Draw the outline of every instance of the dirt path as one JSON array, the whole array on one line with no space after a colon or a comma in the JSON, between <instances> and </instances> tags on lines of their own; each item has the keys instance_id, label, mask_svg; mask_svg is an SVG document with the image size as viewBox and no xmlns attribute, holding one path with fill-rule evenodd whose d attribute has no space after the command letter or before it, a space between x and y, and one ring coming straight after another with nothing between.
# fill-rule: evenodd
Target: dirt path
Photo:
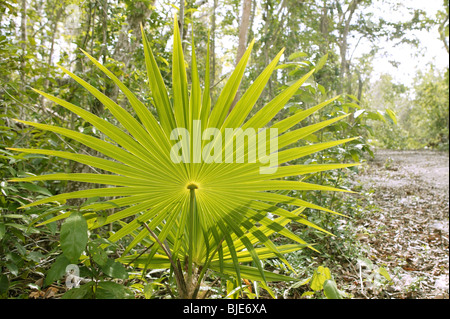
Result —
<instances>
[{"instance_id":1,"label":"dirt path","mask_svg":"<svg viewBox=\"0 0 450 319\"><path fill-rule=\"evenodd\" d=\"M358 177L365 191L366 203L371 209L361 226L360 240L369 247L368 257L377 268L382 267L387 270L392 280L381 289L368 285L361 287L361 293L373 298L449 298L449 153L426 151L391 151L381 150L376 152L375 158ZM361 272L368 271L364 267Z\"/></svg>"}]
</instances>

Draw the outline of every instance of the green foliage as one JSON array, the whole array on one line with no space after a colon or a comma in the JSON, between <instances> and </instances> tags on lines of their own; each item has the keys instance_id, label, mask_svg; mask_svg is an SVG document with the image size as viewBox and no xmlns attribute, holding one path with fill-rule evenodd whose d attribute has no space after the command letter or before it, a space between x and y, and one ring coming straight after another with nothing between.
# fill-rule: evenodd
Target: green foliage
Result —
<instances>
[{"instance_id":1,"label":"green foliage","mask_svg":"<svg viewBox=\"0 0 450 319\"><path fill-rule=\"evenodd\" d=\"M47 272L45 278L44 282L44 286L48 286L60 279L65 275L66 275L66 269L69 264L70 266L70 261L63 255L65 254L62 254L57 257L56 258Z\"/></svg>"},{"instance_id":2,"label":"green foliage","mask_svg":"<svg viewBox=\"0 0 450 319\"><path fill-rule=\"evenodd\" d=\"M60 236L61 248L65 257L72 263L77 261L83 252L88 241L88 228L87 223L83 215L77 212L73 212L64 222L61 226Z\"/></svg>"},{"instance_id":3,"label":"green foliage","mask_svg":"<svg viewBox=\"0 0 450 319\"><path fill-rule=\"evenodd\" d=\"M332 277L330 269L327 267L319 266L314 271L312 276L300 282L296 283L289 288L292 289L299 288L305 285L309 284L309 286L312 291L303 292L302 297L306 297L315 296L319 298L334 299L344 299L348 296L346 294L338 289L336 283Z\"/></svg>"},{"instance_id":4,"label":"green foliage","mask_svg":"<svg viewBox=\"0 0 450 319\"><path fill-rule=\"evenodd\" d=\"M421 148L442 149L448 149L448 142L449 138L448 134L449 128L448 120L449 108L448 69L443 72L430 67L428 71L424 73L418 73L415 80L414 88L409 90L405 87L391 83L391 78L387 76L382 77L373 91L373 97L369 102L388 105L390 107L385 111L388 116L394 109L396 114L397 125L388 125L374 124L374 134L379 146L387 148L400 149L417 149Z\"/></svg>"},{"instance_id":5,"label":"green foliage","mask_svg":"<svg viewBox=\"0 0 450 319\"><path fill-rule=\"evenodd\" d=\"M9 152L3 150L0 160L0 173L2 180L0 184L1 193L0 198L0 266L2 270L0 281L0 297L5 298L12 296L23 298L30 284L43 272L46 259L50 258L57 244L53 239L57 231L55 223L50 223L43 227L36 227L35 222L36 216L47 211L51 213L56 211L45 207L30 210L25 213L19 212L18 207L35 198L48 197L54 191L37 185L25 186L21 184L12 185L5 180L10 176L16 176L24 171L30 170L43 164L51 164L41 157L14 156ZM3 142L10 142L7 137Z\"/></svg>"},{"instance_id":6,"label":"green foliage","mask_svg":"<svg viewBox=\"0 0 450 319\"><path fill-rule=\"evenodd\" d=\"M428 147L435 148L443 148L448 149L449 141L449 70L447 69L444 73L435 71L431 68L426 74L419 74L415 87L416 95L414 102L414 106L409 123L415 126L418 132L422 132L419 136L419 141L422 140Z\"/></svg>"},{"instance_id":7,"label":"green foliage","mask_svg":"<svg viewBox=\"0 0 450 319\"><path fill-rule=\"evenodd\" d=\"M106 281L102 281L97 283L89 282L83 285L79 288L75 288L70 290L63 295L61 299L131 299L134 297L132 293L122 285L114 282Z\"/></svg>"},{"instance_id":8,"label":"green foliage","mask_svg":"<svg viewBox=\"0 0 450 319\"><path fill-rule=\"evenodd\" d=\"M81 224L86 223L83 216L78 213L72 213L70 217L66 219L61 228L61 247L63 251L53 262L45 277L44 286L48 286L56 282L65 278L65 285L70 289L61 297L64 299L113 299L134 298L134 295L128 286L110 280L119 280L123 282L129 278L129 273L124 265L109 257L112 254L116 254L117 246L102 238L90 238L89 242L75 238L75 240L62 236L65 232L64 225L74 227L71 233L76 233L79 238L87 234L87 226ZM68 251L70 257L73 251L77 253L72 256L78 255L78 257L70 260L66 257ZM80 250L83 254L79 253Z\"/></svg>"}]
</instances>

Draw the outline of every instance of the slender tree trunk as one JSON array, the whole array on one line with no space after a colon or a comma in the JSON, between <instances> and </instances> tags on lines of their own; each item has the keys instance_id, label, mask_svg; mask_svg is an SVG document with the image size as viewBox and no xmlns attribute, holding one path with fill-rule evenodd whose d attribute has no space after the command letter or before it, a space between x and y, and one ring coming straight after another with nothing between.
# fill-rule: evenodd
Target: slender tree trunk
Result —
<instances>
[{"instance_id":1,"label":"slender tree trunk","mask_svg":"<svg viewBox=\"0 0 450 319\"><path fill-rule=\"evenodd\" d=\"M26 0L22 0L21 5L21 41L22 55L24 56L26 52L27 32L27 2Z\"/></svg>"},{"instance_id":2,"label":"slender tree trunk","mask_svg":"<svg viewBox=\"0 0 450 319\"><path fill-rule=\"evenodd\" d=\"M242 13L239 29L239 40L236 58L235 65L237 65L244 54L246 50L248 32L249 28L249 24L251 9L252 0L243 0ZM240 93L238 88L238 90L230 108L229 112L231 112L237 102L239 98Z\"/></svg>"},{"instance_id":3,"label":"slender tree trunk","mask_svg":"<svg viewBox=\"0 0 450 319\"><path fill-rule=\"evenodd\" d=\"M50 48L47 63L50 68L52 64L52 59L54 51L54 45L57 31L58 23L61 17L63 10L61 6L57 11L56 16L53 22L51 40ZM42 96L41 97L41 104L44 108L45 107L48 100ZM44 84L44 89L48 89L50 82L48 78L46 78Z\"/></svg>"},{"instance_id":4,"label":"slender tree trunk","mask_svg":"<svg viewBox=\"0 0 450 319\"><path fill-rule=\"evenodd\" d=\"M179 17L179 22L180 38L183 39L184 33L184 18L185 0L180 0Z\"/></svg>"},{"instance_id":5,"label":"slender tree trunk","mask_svg":"<svg viewBox=\"0 0 450 319\"><path fill-rule=\"evenodd\" d=\"M99 5L103 6L104 5L96 2L95 3L94 8L92 16L92 26L91 35L90 52L93 52L94 50L94 45L96 38L96 32L95 34L96 24L97 6Z\"/></svg>"},{"instance_id":6,"label":"slender tree trunk","mask_svg":"<svg viewBox=\"0 0 450 319\"><path fill-rule=\"evenodd\" d=\"M137 1L133 2L134 7L131 12L128 12L127 23L123 25L121 32L120 32L117 44L113 53L114 58L124 63L126 68L130 63L133 51L141 41L141 37L140 24L146 20L151 12L148 6L153 5L155 1L154 0L150 3L148 5L146 1ZM132 32L136 39L132 44L129 38L129 33Z\"/></svg>"},{"instance_id":7,"label":"slender tree trunk","mask_svg":"<svg viewBox=\"0 0 450 319\"><path fill-rule=\"evenodd\" d=\"M21 67L20 65L21 73L20 71L21 79L21 87L24 88L25 58L27 46L27 2L26 0L22 0L21 5L21 29L20 27L21 33L21 47L22 51L21 60Z\"/></svg>"},{"instance_id":8,"label":"slender tree trunk","mask_svg":"<svg viewBox=\"0 0 450 319\"><path fill-rule=\"evenodd\" d=\"M320 47L321 52L324 56L328 51L329 39L329 28L328 13L328 9L326 1L325 0L322 8L322 12L320 20L320 30L324 40Z\"/></svg>"},{"instance_id":9,"label":"slender tree trunk","mask_svg":"<svg viewBox=\"0 0 450 319\"><path fill-rule=\"evenodd\" d=\"M155 0L150 3L143 1L137 1L133 2L133 6L127 14L127 23L123 25L113 54L114 59L123 63L124 63L124 74L128 71L132 56L138 45L141 41L141 37L140 24L147 19L151 12L150 8L148 7L154 4ZM112 100L117 100L119 90L117 86L113 86L112 90L107 94ZM135 35L136 40L132 42L129 38L129 33L131 32ZM123 80L123 76L119 76L119 80Z\"/></svg>"},{"instance_id":10,"label":"slender tree trunk","mask_svg":"<svg viewBox=\"0 0 450 319\"><path fill-rule=\"evenodd\" d=\"M102 60L102 64L106 63L107 53L107 33L108 27L107 23L108 13L108 1L104 0L102 8L102 31L103 33L102 46L101 50L99 54L99 59L101 56Z\"/></svg>"},{"instance_id":11,"label":"slender tree trunk","mask_svg":"<svg viewBox=\"0 0 450 319\"><path fill-rule=\"evenodd\" d=\"M211 30L211 49L210 47L212 60L211 63L211 70L210 85L211 89L213 87L215 82L216 64L216 58L215 49L216 45L215 41L216 39L215 35L216 29L216 11L218 3L218 0L214 0L213 9L211 20L211 25L212 23Z\"/></svg>"},{"instance_id":12,"label":"slender tree trunk","mask_svg":"<svg viewBox=\"0 0 450 319\"><path fill-rule=\"evenodd\" d=\"M237 65L245 52L247 43L247 39L249 28L250 15L251 11L251 6L252 0L243 0L243 8L239 29L239 40L237 53L235 63Z\"/></svg>"},{"instance_id":13,"label":"slender tree trunk","mask_svg":"<svg viewBox=\"0 0 450 319\"><path fill-rule=\"evenodd\" d=\"M51 65L52 63L52 59L54 51L54 47L55 39L57 31L58 23L61 17L63 10L62 6L61 8L58 9L53 25L52 32L50 49L48 59L48 64Z\"/></svg>"},{"instance_id":14,"label":"slender tree trunk","mask_svg":"<svg viewBox=\"0 0 450 319\"><path fill-rule=\"evenodd\" d=\"M20 72L20 89L23 93L25 90L25 68L26 64L25 59L27 48L27 2L26 0L22 0L21 5L21 47L22 51L21 55ZM21 119L24 119L24 112L23 107L19 107L20 111L19 113Z\"/></svg>"},{"instance_id":15,"label":"slender tree trunk","mask_svg":"<svg viewBox=\"0 0 450 319\"><path fill-rule=\"evenodd\" d=\"M358 104L362 103L359 101L361 101L363 89L363 84L364 84L361 73L360 71L357 71L358 75L358 89L357 98L359 102L358 103Z\"/></svg>"},{"instance_id":16,"label":"slender tree trunk","mask_svg":"<svg viewBox=\"0 0 450 319\"><path fill-rule=\"evenodd\" d=\"M191 8L193 8L194 5L191 0L185 0L187 5L186 7L184 0L180 0L180 14L179 23L180 37L182 41L182 45L183 53L184 53L188 31L188 24L185 23L186 19L186 11ZM190 11L190 18L192 22L192 11ZM200 4L197 5L201 5L201 2Z\"/></svg>"},{"instance_id":17,"label":"slender tree trunk","mask_svg":"<svg viewBox=\"0 0 450 319\"><path fill-rule=\"evenodd\" d=\"M270 42L269 35L269 31L270 33L269 27L271 23L272 19L272 1L270 0L266 0L265 5L265 15L263 15L264 25L263 29L263 33L265 38L265 42L263 47L264 61L264 65L267 65L269 56L269 45L270 47L269 40ZM271 93L271 82L269 79L268 88L268 89L265 94L269 96L270 99Z\"/></svg>"},{"instance_id":18,"label":"slender tree trunk","mask_svg":"<svg viewBox=\"0 0 450 319\"><path fill-rule=\"evenodd\" d=\"M448 36L445 35L445 24L448 23L449 19L449 14L447 14L446 18L443 20L438 29L441 41L442 41L447 52L448 54L449 52L449 47L448 40Z\"/></svg>"},{"instance_id":19,"label":"slender tree trunk","mask_svg":"<svg viewBox=\"0 0 450 319\"><path fill-rule=\"evenodd\" d=\"M286 0L282 1L279 9L274 16L273 12L273 8L274 4L271 0L267 0L265 4L265 16L263 16L264 23L263 32L265 40L264 45L262 49L264 56L264 67L268 65L270 61L270 48L276 43L278 36L284 25L285 20L288 16L288 12L282 13L286 6ZM268 85L268 90L266 91L266 95L269 99L273 99L273 93L272 82L273 81L269 80ZM306 0L298 0L297 2L301 4ZM274 76L272 74L271 78ZM275 24L275 28L273 27Z\"/></svg>"},{"instance_id":20,"label":"slender tree trunk","mask_svg":"<svg viewBox=\"0 0 450 319\"><path fill-rule=\"evenodd\" d=\"M248 33L246 46L248 46L249 42L253 39L254 36L253 27L256 11L257 1L255 0L252 1L252 5L250 19L248 30Z\"/></svg>"},{"instance_id":21,"label":"slender tree trunk","mask_svg":"<svg viewBox=\"0 0 450 319\"><path fill-rule=\"evenodd\" d=\"M89 44L91 31L93 27L95 19L95 3L88 2L88 8L84 31L85 34L81 42L80 46L83 50L87 50ZM68 171L72 173L91 173L95 172L88 166L72 160L68 169ZM65 190L65 192L71 192L79 190L88 189L93 187L93 185L81 182L72 181L67 183ZM83 63L83 58L79 55L77 55L74 71L75 74L81 74L85 71ZM81 144L78 147L77 152L88 154L92 156L97 156L97 152ZM85 201L83 199L67 199L67 205L78 207ZM86 101L86 96L84 93L81 97L80 105L89 106L92 112L96 112L97 108L92 104L88 104ZM77 114L71 113L70 129L74 130L77 122ZM73 97L80 86L76 84L74 84L73 88L71 88ZM92 38L94 35L92 31Z\"/></svg>"},{"instance_id":22,"label":"slender tree trunk","mask_svg":"<svg viewBox=\"0 0 450 319\"><path fill-rule=\"evenodd\" d=\"M346 11L344 13L341 8L338 4L338 11L340 16L339 23L342 27L341 32L339 39L340 41L338 45L339 47L341 61L340 72L340 83L338 91L338 95L344 93L344 88L349 87L344 83L346 82L345 78L349 79L348 78L349 68L350 67L349 62L347 59L348 43L348 36L350 29L350 24L352 20L355 11L357 7L361 0L353 0L349 5Z\"/></svg>"}]
</instances>

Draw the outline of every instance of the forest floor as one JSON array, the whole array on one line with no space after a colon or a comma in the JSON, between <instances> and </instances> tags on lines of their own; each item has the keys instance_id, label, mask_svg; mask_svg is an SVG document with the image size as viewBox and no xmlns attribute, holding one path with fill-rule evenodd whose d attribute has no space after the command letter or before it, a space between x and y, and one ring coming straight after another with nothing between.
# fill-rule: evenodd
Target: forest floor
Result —
<instances>
[{"instance_id":1,"label":"forest floor","mask_svg":"<svg viewBox=\"0 0 450 319\"><path fill-rule=\"evenodd\" d=\"M359 263L355 269L359 274L351 293L357 298L391 298L438 299L449 298L449 152L421 151L403 151L379 150L365 168L357 177L355 182L363 186L362 202L370 208L369 213L357 221L358 232L356 236L367 249L368 261ZM382 275L387 270L389 281Z\"/></svg>"}]
</instances>

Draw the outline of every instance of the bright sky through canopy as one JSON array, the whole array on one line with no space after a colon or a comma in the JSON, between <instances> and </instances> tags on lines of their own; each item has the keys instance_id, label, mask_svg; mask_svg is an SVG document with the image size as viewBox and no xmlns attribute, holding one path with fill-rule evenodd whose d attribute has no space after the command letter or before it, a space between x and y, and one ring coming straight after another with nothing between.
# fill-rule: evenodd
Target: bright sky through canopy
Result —
<instances>
[{"instance_id":1,"label":"bright sky through canopy","mask_svg":"<svg viewBox=\"0 0 450 319\"><path fill-rule=\"evenodd\" d=\"M434 64L439 70L449 66L448 55L443 44L439 37L438 27L436 26L427 31L410 31L407 33L408 37L415 36L420 42L418 49L408 44L401 44L395 47L395 43L384 40L379 40L376 44L382 48L376 56L373 62L374 72L373 79L377 79L380 74L387 73L393 76L394 81L410 86L413 82L414 78L418 71L427 69L429 63ZM404 7L397 11L393 11L384 1L374 1L374 5L370 9L375 15L380 16L389 21L406 21L411 19L411 15L408 14L406 8L411 8L425 10L427 17L432 19L436 17L437 12L444 9L442 0L431 0L427 1L417 0L405 0L402 4ZM362 42L355 52L355 57L370 50L369 43ZM398 68L394 66L389 61L399 62Z\"/></svg>"}]
</instances>

